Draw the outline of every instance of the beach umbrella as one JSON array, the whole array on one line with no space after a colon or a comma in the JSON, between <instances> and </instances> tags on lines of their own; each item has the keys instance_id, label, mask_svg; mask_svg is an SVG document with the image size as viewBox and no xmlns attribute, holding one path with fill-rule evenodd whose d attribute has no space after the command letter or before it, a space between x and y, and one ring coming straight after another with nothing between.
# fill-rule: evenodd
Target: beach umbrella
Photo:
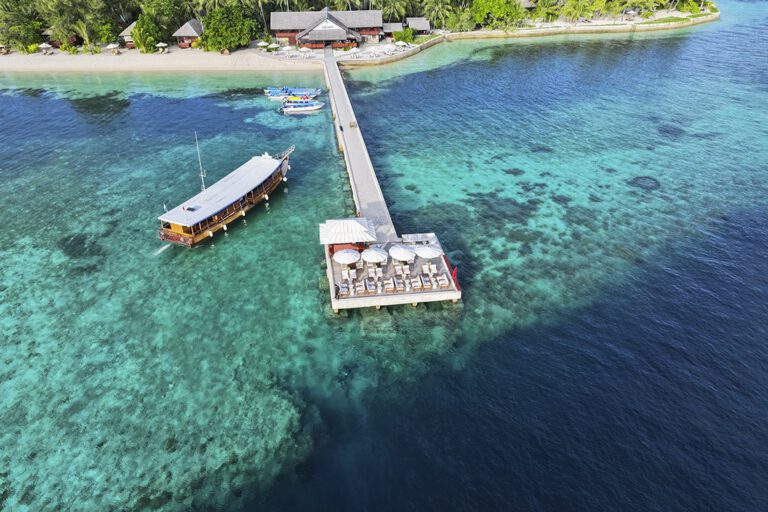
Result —
<instances>
[{"instance_id":1,"label":"beach umbrella","mask_svg":"<svg viewBox=\"0 0 768 512\"><path fill-rule=\"evenodd\" d=\"M280 45L276 43L271 43L273 44L269 44L268 47L269 48L275 49L280 47Z\"/></svg>"},{"instance_id":2,"label":"beach umbrella","mask_svg":"<svg viewBox=\"0 0 768 512\"><path fill-rule=\"evenodd\" d=\"M39 45L39 48L44 49L49 49L53 47L49 44L44 42Z\"/></svg>"},{"instance_id":3,"label":"beach umbrella","mask_svg":"<svg viewBox=\"0 0 768 512\"><path fill-rule=\"evenodd\" d=\"M265 47L270 46L268 45L270 44L265 41L261 41L256 45L259 47Z\"/></svg>"},{"instance_id":4,"label":"beach umbrella","mask_svg":"<svg viewBox=\"0 0 768 512\"><path fill-rule=\"evenodd\" d=\"M310 52L311 50L312 49L305 47L303 47L298 50L301 52Z\"/></svg>"},{"instance_id":5,"label":"beach umbrella","mask_svg":"<svg viewBox=\"0 0 768 512\"><path fill-rule=\"evenodd\" d=\"M432 245L418 245L415 249L416 253L419 257L430 260L439 257L443 255L443 251L439 247Z\"/></svg>"},{"instance_id":6,"label":"beach umbrella","mask_svg":"<svg viewBox=\"0 0 768 512\"><path fill-rule=\"evenodd\" d=\"M381 263L385 262L388 258L387 252L380 248L368 248L362 252L362 259L367 262L372 263Z\"/></svg>"},{"instance_id":7,"label":"beach umbrella","mask_svg":"<svg viewBox=\"0 0 768 512\"><path fill-rule=\"evenodd\" d=\"M154 45L158 48L164 48L168 46L168 44L166 43L161 42Z\"/></svg>"},{"instance_id":8,"label":"beach umbrella","mask_svg":"<svg viewBox=\"0 0 768 512\"><path fill-rule=\"evenodd\" d=\"M333 255L333 260L340 264L347 265L355 263L360 260L360 253L353 249L344 249L337 252Z\"/></svg>"},{"instance_id":9,"label":"beach umbrella","mask_svg":"<svg viewBox=\"0 0 768 512\"><path fill-rule=\"evenodd\" d=\"M111 43L107 45L106 48L107 49L111 50L119 48L119 44L115 43Z\"/></svg>"},{"instance_id":10,"label":"beach umbrella","mask_svg":"<svg viewBox=\"0 0 768 512\"><path fill-rule=\"evenodd\" d=\"M389 253L392 258L399 261L408 261L414 258L415 252L411 247L402 245L394 245L389 249Z\"/></svg>"},{"instance_id":11,"label":"beach umbrella","mask_svg":"<svg viewBox=\"0 0 768 512\"><path fill-rule=\"evenodd\" d=\"M282 50L285 51L292 51L293 49L293 47L291 46L286 46L282 47Z\"/></svg>"},{"instance_id":12,"label":"beach umbrella","mask_svg":"<svg viewBox=\"0 0 768 512\"><path fill-rule=\"evenodd\" d=\"M398 41L394 43L397 47L398 46L402 47L407 46L407 43L403 41Z\"/></svg>"}]
</instances>

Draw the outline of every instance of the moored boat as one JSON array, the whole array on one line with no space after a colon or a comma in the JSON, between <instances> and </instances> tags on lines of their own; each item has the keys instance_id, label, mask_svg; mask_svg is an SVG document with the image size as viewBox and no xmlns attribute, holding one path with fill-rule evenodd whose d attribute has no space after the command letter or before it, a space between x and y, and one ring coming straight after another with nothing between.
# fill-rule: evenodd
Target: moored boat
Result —
<instances>
[{"instance_id":1,"label":"moored boat","mask_svg":"<svg viewBox=\"0 0 768 512\"><path fill-rule=\"evenodd\" d=\"M296 146L292 146L285 151L273 157L266 153L260 156L255 156L214 184L206 188L204 184L200 193L158 217L161 226L158 232L160 239L188 247L196 246L222 229L226 231L228 224L240 217L244 217L246 212L262 201L268 200L270 194L286 179L286 175L290 168L289 158ZM201 179L205 177L201 164Z\"/></svg>"},{"instance_id":2,"label":"moored boat","mask_svg":"<svg viewBox=\"0 0 768 512\"><path fill-rule=\"evenodd\" d=\"M265 95L271 99L278 100L283 100L291 96L314 98L322 93L321 89L313 88L281 87L268 87L264 89Z\"/></svg>"},{"instance_id":3,"label":"moored boat","mask_svg":"<svg viewBox=\"0 0 768 512\"><path fill-rule=\"evenodd\" d=\"M305 113L317 111L323 108L324 103L316 100L308 99L310 100L286 101L279 110L279 111L284 114Z\"/></svg>"}]
</instances>

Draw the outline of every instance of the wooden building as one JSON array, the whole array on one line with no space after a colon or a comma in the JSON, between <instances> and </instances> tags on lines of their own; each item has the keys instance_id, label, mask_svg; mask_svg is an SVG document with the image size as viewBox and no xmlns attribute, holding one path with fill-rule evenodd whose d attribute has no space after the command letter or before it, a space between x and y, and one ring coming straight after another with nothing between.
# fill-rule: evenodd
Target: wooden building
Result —
<instances>
[{"instance_id":1,"label":"wooden building","mask_svg":"<svg viewBox=\"0 0 768 512\"><path fill-rule=\"evenodd\" d=\"M381 10L333 11L326 8L318 12L272 12L270 20L270 28L273 36L283 43L313 48L321 48L327 45L335 47L343 47L356 46L362 42L378 42L382 34L382 14Z\"/></svg>"},{"instance_id":2,"label":"wooden building","mask_svg":"<svg viewBox=\"0 0 768 512\"><path fill-rule=\"evenodd\" d=\"M123 41L125 48L131 49L136 47L132 38L132 32L136 25L136 22L134 21L119 34L119 38Z\"/></svg>"},{"instance_id":3,"label":"wooden building","mask_svg":"<svg viewBox=\"0 0 768 512\"><path fill-rule=\"evenodd\" d=\"M190 19L171 36L177 39L179 48L189 48L193 42L203 35L204 29L202 23L196 19Z\"/></svg>"}]
</instances>

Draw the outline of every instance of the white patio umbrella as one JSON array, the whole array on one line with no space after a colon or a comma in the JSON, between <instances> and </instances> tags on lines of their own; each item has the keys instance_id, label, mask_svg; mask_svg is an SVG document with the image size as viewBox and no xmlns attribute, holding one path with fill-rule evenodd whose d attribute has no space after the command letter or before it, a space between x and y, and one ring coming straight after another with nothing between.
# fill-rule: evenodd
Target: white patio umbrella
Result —
<instances>
[{"instance_id":1,"label":"white patio umbrella","mask_svg":"<svg viewBox=\"0 0 768 512\"><path fill-rule=\"evenodd\" d=\"M270 44L265 41L261 41L256 45L259 47L265 47L270 46L268 45Z\"/></svg>"},{"instance_id":2,"label":"white patio umbrella","mask_svg":"<svg viewBox=\"0 0 768 512\"><path fill-rule=\"evenodd\" d=\"M157 43L155 46L159 48L164 48L168 46L168 44L167 43L159 42L161 43Z\"/></svg>"},{"instance_id":3,"label":"white patio umbrella","mask_svg":"<svg viewBox=\"0 0 768 512\"><path fill-rule=\"evenodd\" d=\"M392 258L399 261L408 261L412 259L415 255L415 251L411 247L402 245L394 245L389 249L389 253Z\"/></svg>"},{"instance_id":4,"label":"white patio umbrella","mask_svg":"<svg viewBox=\"0 0 768 512\"><path fill-rule=\"evenodd\" d=\"M333 258L335 262L345 265L356 263L360 258L360 253L353 249L344 249L334 253Z\"/></svg>"},{"instance_id":5,"label":"white patio umbrella","mask_svg":"<svg viewBox=\"0 0 768 512\"><path fill-rule=\"evenodd\" d=\"M430 260L434 258L437 258L443 255L443 251L439 247L432 245L418 245L415 249L416 254L420 257L426 259Z\"/></svg>"},{"instance_id":6,"label":"white patio umbrella","mask_svg":"<svg viewBox=\"0 0 768 512\"><path fill-rule=\"evenodd\" d=\"M105 48L110 50L119 48L119 44L115 43L111 43L106 46L107 47Z\"/></svg>"},{"instance_id":7,"label":"white patio umbrella","mask_svg":"<svg viewBox=\"0 0 768 512\"><path fill-rule=\"evenodd\" d=\"M388 259L388 255L386 251L380 248L368 248L362 252L362 259L367 262L372 263L383 263Z\"/></svg>"},{"instance_id":8,"label":"white patio umbrella","mask_svg":"<svg viewBox=\"0 0 768 512\"><path fill-rule=\"evenodd\" d=\"M268 49L269 48L275 49L280 47L280 45L276 43L272 43L268 45Z\"/></svg>"},{"instance_id":9,"label":"white patio umbrella","mask_svg":"<svg viewBox=\"0 0 768 512\"><path fill-rule=\"evenodd\" d=\"M311 49L306 47L303 47L298 50L301 52L308 52L312 51Z\"/></svg>"},{"instance_id":10,"label":"white patio umbrella","mask_svg":"<svg viewBox=\"0 0 768 512\"><path fill-rule=\"evenodd\" d=\"M394 43L397 47L398 46L402 47L407 46L408 43L407 43L403 41L398 41Z\"/></svg>"},{"instance_id":11,"label":"white patio umbrella","mask_svg":"<svg viewBox=\"0 0 768 512\"><path fill-rule=\"evenodd\" d=\"M293 47L291 46L285 46L281 48L284 51L292 51L293 49Z\"/></svg>"},{"instance_id":12,"label":"white patio umbrella","mask_svg":"<svg viewBox=\"0 0 768 512\"><path fill-rule=\"evenodd\" d=\"M49 44L44 42L39 45L39 48L44 49L49 49L53 47Z\"/></svg>"}]
</instances>

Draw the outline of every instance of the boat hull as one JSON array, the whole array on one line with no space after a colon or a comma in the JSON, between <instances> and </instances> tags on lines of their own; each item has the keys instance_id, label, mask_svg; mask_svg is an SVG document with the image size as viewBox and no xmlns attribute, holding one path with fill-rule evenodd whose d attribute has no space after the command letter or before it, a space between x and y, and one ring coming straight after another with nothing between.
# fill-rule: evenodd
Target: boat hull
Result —
<instances>
[{"instance_id":1,"label":"boat hull","mask_svg":"<svg viewBox=\"0 0 768 512\"><path fill-rule=\"evenodd\" d=\"M246 213L257 205L268 199L269 195L273 192L286 180L286 176L290 167L287 156L282 161L278 170L255 191L250 192L242 198L235 208L227 208L224 213L214 217L215 220L198 233L189 234L181 233L165 228L159 228L158 233L160 240L191 248L201 244L214 236L214 234L222 230L226 230L226 226L238 219L245 217Z\"/></svg>"}]
</instances>

